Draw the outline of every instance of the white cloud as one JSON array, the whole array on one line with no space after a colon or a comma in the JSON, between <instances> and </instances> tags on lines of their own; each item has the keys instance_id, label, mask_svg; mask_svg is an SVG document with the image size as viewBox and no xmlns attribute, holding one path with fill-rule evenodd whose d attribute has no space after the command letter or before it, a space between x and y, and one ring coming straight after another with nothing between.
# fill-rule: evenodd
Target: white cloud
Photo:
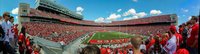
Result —
<instances>
[{"instance_id":1,"label":"white cloud","mask_svg":"<svg viewBox=\"0 0 200 54\"><path fill-rule=\"evenodd\" d=\"M180 16L176 16L179 18L180 18Z\"/></svg>"},{"instance_id":2,"label":"white cloud","mask_svg":"<svg viewBox=\"0 0 200 54\"><path fill-rule=\"evenodd\" d=\"M186 9L182 9L183 12L188 12L190 10Z\"/></svg>"},{"instance_id":3,"label":"white cloud","mask_svg":"<svg viewBox=\"0 0 200 54\"><path fill-rule=\"evenodd\" d=\"M14 24L18 24L18 16L15 16L14 20Z\"/></svg>"},{"instance_id":4,"label":"white cloud","mask_svg":"<svg viewBox=\"0 0 200 54\"><path fill-rule=\"evenodd\" d=\"M142 12L136 13L136 10L132 8L130 9L122 15L125 16L130 16L132 17L127 17L122 20L127 20L140 18L147 16L148 15L144 12Z\"/></svg>"},{"instance_id":5,"label":"white cloud","mask_svg":"<svg viewBox=\"0 0 200 54\"><path fill-rule=\"evenodd\" d=\"M18 7L14 9L10 12L13 14L18 14L18 12L19 8Z\"/></svg>"},{"instance_id":6,"label":"white cloud","mask_svg":"<svg viewBox=\"0 0 200 54\"><path fill-rule=\"evenodd\" d=\"M133 17L129 17L122 19L125 20L129 20L134 19L138 19L138 16L131 16Z\"/></svg>"},{"instance_id":7,"label":"white cloud","mask_svg":"<svg viewBox=\"0 0 200 54\"><path fill-rule=\"evenodd\" d=\"M117 12L121 12L122 9L118 9Z\"/></svg>"},{"instance_id":8,"label":"white cloud","mask_svg":"<svg viewBox=\"0 0 200 54\"><path fill-rule=\"evenodd\" d=\"M130 9L126 12L122 15L124 16L132 15L136 14L136 10L132 8Z\"/></svg>"},{"instance_id":9,"label":"white cloud","mask_svg":"<svg viewBox=\"0 0 200 54\"><path fill-rule=\"evenodd\" d=\"M110 21L112 21L116 20L116 19L121 17L121 15L113 13L113 15L112 13L109 17L105 18Z\"/></svg>"},{"instance_id":10,"label":"white cloud","mask_svg":"<svg viewBox=\"0 0 200 54\"><path fill-rule=\"evenodd\" d=\"M139 12L141 13L138 13L135 15L141 18L147 15L145 12Z\"/></svg>"},{"instance_id":11,"label":"white cloud","mask_svg":"<svg viewBox=\"0 0 200 54\"><path fill-rule=\"evenodd\" d=\"M188 20L191 20L192 17L190 16L189 15Z\"/></svg>"},{"instance_id":12,"label":"white cloud","mask_svg":"<svg viewBox=\"0 0 200 54\"><path fill-rule=\"evenodd\" d=\"M19 16L15 16L16 20L18 17Z\"/></svg>"},{"instance_id":13,"label":"white cloud","mask_svg":"<svg viewBox=\"0 0 200 54\"><path fill-rule=\"evenodd\" d=\"M124 20L131 20L133 18L129 17L127 18L122 19Z\"/></svg>"},{"instance_id":14,"label":"white cloud","mask_svg":"<svg viewBox=\"0 0 200 54\"><path fill-rule=\"evenodd\" d=\"M132 0L133 2L137 2L139 0Z\"/></svg>"},{"instance_id":15,"label":"white cloud","mask_svg":"<svg viewBox=\"0 0 200 54\"><path fill-rule=\"evenodd\" d=\"M101 17L100 17L96 19L95 20L96 23L101 23L105 22L105 18Z\"/></svg>"},{"instance_id":16,"label":"white cloud","mask_svg":"<svg viewBox=\"0 0 200 54\"><path fill-rule=\"evenodd\" d=\"M151 10L150 13L152 15L158 15L162 13L160 10Z\"/></svg>"},{"instance_id":17,"label":"white cloud","mask_svg":"<svg viewBox=\"0 0 200 54\"><path fill-rule=\"evenodd\" d=\"M187 12L190 11L186 9L182 11Z\"/></svg>"},{"instance_id":18,"label":"white cloud","mask_svg":"<svg viewBox=\"0 0 200 54\"><path fill-rule=\"evenodd\" d=\"M76 8L76 13L82 15L82 12L85 10L83 8L79 6L79 7Z\"/></svg>"},{"instance_id":19,"label":"white cloud","mask_svg":"<svg viewBox=\"0 0 200 54\"><path fill-rule=\"evenodd\" d=\"M82 15L82 12L75 12L78 14Z\"/></svg>"},{"instance_id":20,"label":"white cloud","mask_svg":"<svg viewBox=\"0 0 200 54\"><path fill-rule=\"evenodd\" d=\"M84 10L83 8L79 6L79 7L76 8L76 11L81 12Z\"/></svg>"}]
</instances>

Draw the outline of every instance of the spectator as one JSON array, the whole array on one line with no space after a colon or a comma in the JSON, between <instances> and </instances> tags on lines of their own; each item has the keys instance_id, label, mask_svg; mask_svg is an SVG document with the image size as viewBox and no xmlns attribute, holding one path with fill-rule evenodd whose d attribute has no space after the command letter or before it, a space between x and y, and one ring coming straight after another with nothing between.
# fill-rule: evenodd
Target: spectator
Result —
<instances>
[{"instance_id":1,"label":"spectator","mask_svg":"<svg viewBox=\"0 0 200 54\"><path fill-rule=\"evenodd\" d=\"M126 49L124 47L123 52L123 54L127 54L128 53ZM110 52L110 54L111 54L111 53Z\"/></svg>"},{"instance_id":2,"label":"spectator","mask_svg":"<svg viewBox=\"0 0 200 54\"><path fill-rule=\"evenodd\" d=\"M14 28L13 30L14 24L14 17L12 15L9 19L9 23L11 27L11 30L9 32L9 38L10 44L12 47L13 49L15 47L14 34Z\"/></svg>"},{"instance_id":3,"label":"spectator","mask_svg":"<svg viewBox=\"0 0 200 54\"><path fill-rule=\"evenodd\" d=\"M25 38L21 32L18 38L19 51L20 54L24 54L24 48L25 50L24 42L24 38Z\"/></svg>"},{"instance_id":4,"label":"spectator","mask_svg":"<svg viewBox=\"0 0 200 54\"><path fill-rule=\"evenodd\" d=\"M99 48L98 47L93 45L94 46L87 46L84 48L83 49L81 53L82 54L100 54L101 53Z\"/></svg>"},{"instance_id":5,"label":"spectator","mask_svg":"<svg viewBox=\"0 0 200 54\"><path fill-rule=\"evenodd\" d=\"M2 16L0 16L0 24L2 24L3 20Z\"/></svg>"},{"instance_id":6,"label":"spectator","mask_svg":"<svg viewBox=\"0 0 200 54\"><path fill-rule=\"evenodd\" d=\"M149 54L161 54L162 52L162 46L159 41L159 36L156 36L154 37L155 41L154 45L151 46L149 52Z\"/></svg>"},{"instance_id":7,"label":"spectator","mask_svg":"<svg viewBox=\"0 0 200 54\"><path fill-rule=\"evenodd\" d=\"M166 42L167 42L169 37L168 33L164 33L162 36L162 40L160 42L161 45L164 46L165 46Z\"/></svg>"},{"instance_id":8,"label":"spectator","mask_svg":"<svg viewBox=\"0 0 200 54\"><path fill-rule=\"evenodd\" d=\"M21 32L26 38L26 28L23 26L22 25Z\"/></svg>"},{"instance_id":9,"label":"spectator","mask_svg":"<svg viewBox=\"0 0 200 54\"><path fill-rule=\"evenodd\" d=\"M170 38L167 42L165 46L162 48L169 54L174 54L176 51L177 46L176 42L177 40L175 35L176 31L176 27L175 26L171 26L170 29Z\"/></svg>"},{"instance_id":10,"label":"spectator","mask_svg":"<svg viewBox=\"0 0 200 54\"><path fill-rule=\"evenodd\" d=\"M14 34L14 40L15 48L17 48L17 45L18 41L17 43L18 39L18 27L17 29L18 24L17 24L13 26Z\"/></svg>"},{"instance_id":11,"label":"spectator","mask_svg":"<svg viewBox=\"0 0 200 54\"><path fill-rule=\"evenodd\" d=\"M100 52L101 50L101 54L103 54L107 53L105 46L104 48L103 45L101 45Z\"/></svg>"},{"instance_id":12,"label":"spectator","mask_svg":"<svg viewBox=\"0 0 200 54\"><path fill-rule=\"evenodd\" d=\"M147 51L149 51L149 48L155 43L155 39L153 37L155 36L151 35L149 39L150 42L148 43L146 47Z\"/></svg>"},{"instance_id":13,"label":"spectator","mask_svg":"<svg viewBox=\"0 0 200 54\"><path fill-rule=\"evenodd\" d=\"M131 49L129 49L128 52L128 54L133 54L133 50Z\"/></svg>"},{"instance_id":14,"label":"spectator","mask_svg":"<svg viewBox=\"0 0 200 54\"><path fill-rule=\"evenodd\" d=\"M143 40L141 46L140 44L140 49L142 53L146 53L146 46L144 41Z\"/></svg>"},{"instance_id":15,"label":"spectator","mask_svg":"<svg viewBox=\"0 0 200 54\"><path fill-rule=\"evenodd\" d=\"M133 46L133 50L134 48L133 53L136 54L142 54L142 53L139 48L142 42L142 38L139 36L133 36L135 37L131 38L131 43Z\"/></svg>"},{"instance_id":16,"label":"spectator","mask_svg":"<svg viewBox=\"0 0 200 54\"><path fill-rule=\"evenodd\" d=\"M187 23L184 23L182 24L183 30L181 34L183 38L183 44L182 42L183 47L187 48L186 47L186 40L188 35L187 31L188 31Z\"/></svg>"},{"instance_id":17,"label":"spectator","mask_svg":"<svg viewBox=\"0 0 200 54\"><path fill-rule=\"evenodd\" d=\"M1 25L5 33L5 35L3 39L4 39L4 42L3 43L5 47L3 51L3 53L7 53L14 54L15 52L15 50L11 47L10 43L9 38L10 33L9 33L11 30L11 25L9 23L10 13L9 12L5 12L3 15L4 20Z\"/></svg>"},{"instance_id":18,"label":"spectator","mask_svg":"<svg viewBox=\"0 0 200 54\"><path fill-rule=\"evenodd\" d=\"M106 48L107 54L110 54L111 53L111 49L108 47Z\"/></svg>"},{"instance_id":19,"label":"spectator","mask_svg":"<svg viewBox=\"0 0 200 54\"><path fill-rule=\"evenodd\" d=\"M191 20L188 22L191 22L192 26L190 29L191 31L189 33L187 41L187 46L189 47L187 47L190 53L191 54L198 54L198 42L199 28L199 24L197 24L198 19L196 18L198 17L192 16Z\"/></svg>"},{"instance_id":20,"label":"spectator","mask_svg":"<svg viewBox=\"0 0 200 54\"><path fill-rule=\"evenodd\" d=\"M63 40L60 41L60 42L62 50L63 52L64 50L64 48L65 44Z\"/></svg>"},{"instance_id":21,"label":"spectator","mask_svg":"<svg viewBox=\"0 0 200 54\"><path fill-rule=\"evenodd\" d=\"M3 29L1 25L3 20L1 16L0 17L0 53L3 49L3 39L5 36L4 30Z\"/></svg>"},{"instance_id":22,"label":"spectator","mask_svg":"<svg viewBox=\"0 0 200 54\"><path fill-rule=\"evenodd\" d=\"M39 45L35 44L33 46L33 50L32 54L40 54L41 47Z\"/></svg>"}]
</instances>

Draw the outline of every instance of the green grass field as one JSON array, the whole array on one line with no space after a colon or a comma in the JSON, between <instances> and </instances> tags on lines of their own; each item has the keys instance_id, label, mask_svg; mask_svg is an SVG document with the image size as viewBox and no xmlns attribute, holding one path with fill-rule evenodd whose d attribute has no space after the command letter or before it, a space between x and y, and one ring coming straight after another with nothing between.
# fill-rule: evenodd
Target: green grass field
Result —
<instances>
[{"instance_id":1,"label":"green grass field","mask_svg":"<svg viewBox=\"0 0 200 54\"><path fill-rule=\"evenodd\" d=\"M88 43L90 39L91 40L93 39L96 40L109 40L116 39L129 38L133 37L133 35L128 34L120 32L97 32L95 33L91 36L82 42L83 43Z\"/></svg>"}]
</instances>

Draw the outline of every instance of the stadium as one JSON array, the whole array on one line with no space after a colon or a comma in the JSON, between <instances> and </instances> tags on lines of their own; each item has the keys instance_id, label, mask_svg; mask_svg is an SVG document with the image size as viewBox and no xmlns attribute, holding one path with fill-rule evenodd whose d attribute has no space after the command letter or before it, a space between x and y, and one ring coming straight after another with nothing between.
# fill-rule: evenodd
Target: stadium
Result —
<instances>
[{"instance_id":1,"label":"stadium","mask_svg":"<svg viewBox=\"0 0 200 54\"><path fill-rule=\"evenodd\" d=\"M14 0L0 0L0 54L198 54L198 40L199 30L200 4L200 0L188 1L190 0L166 0L161 2L158 0L111 0Z\"/></svg>"},{"instance_id":2,"label":"stadium","mask_svg":"<svg viewBox=\"0 0 200 54\"><path fill-rule=\"evenodd\" d=\"M36 3L36 7L34 8L30 8L30 5L26 3L20 3L19 6L19 28L23 28L22 27L26 28L26 36L30 36L32 40L33 38L34 44L40 45L42 50L44 54L72 54L76 54L78 48L84 47L88 45L99 45L97 46L103 45L107 46L121 44L123 45L118 46L113 46L113 48L118 48L124 46L128 46L129 43L130 45L130 38L131 38L136 35L140 35L145 37L146 39L149 35L149 33L153 34L157 34L157 32L164 33L168 31L168 29L172 24L177 25L177 21L178 19L176 14L171 14L163 15L153 16L142 18L129 20L121 21L114 21L110 23L97 23L93 21L85 20L83 20L83 16L72 11L61 5L60 5L48 0L38 0ZM64 41L65 44L63 49L61 48L60 41Z\"/></svg>"}]
</instances>

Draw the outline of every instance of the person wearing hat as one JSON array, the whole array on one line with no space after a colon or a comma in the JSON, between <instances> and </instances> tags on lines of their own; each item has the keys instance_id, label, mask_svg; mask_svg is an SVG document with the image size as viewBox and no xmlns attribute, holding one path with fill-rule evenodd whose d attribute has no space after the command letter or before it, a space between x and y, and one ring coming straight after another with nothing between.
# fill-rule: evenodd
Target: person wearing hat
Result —
<instances>
[{"instance_id":1,"label":"person wearing hat","mask_svg":"<svg viewBox=\"0 0 200 54\"><path fill-rule=\"evenodd\" d=\"M171 31L169 31L170 35L169 34L170 39L168 40L166 44L163 48L168 54L174 54L176 52L177 46L179 43L180 39L179 39L181 35L177 33L176 28L173 24L172 27L171 25L169 30Z\"/></svg>"}]
</instances>

